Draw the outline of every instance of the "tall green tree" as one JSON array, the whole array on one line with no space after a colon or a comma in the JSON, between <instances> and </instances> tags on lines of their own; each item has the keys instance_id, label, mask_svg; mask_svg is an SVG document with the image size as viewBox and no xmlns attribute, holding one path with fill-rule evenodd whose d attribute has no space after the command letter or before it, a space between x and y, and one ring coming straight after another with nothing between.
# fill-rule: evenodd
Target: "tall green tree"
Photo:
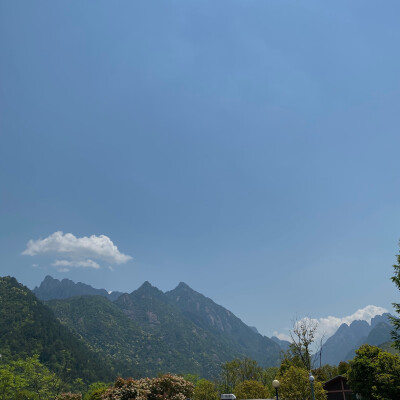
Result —
<instances>
[{"instance_id":1,"label":"tall green tree","mask_svg":"<svg viewBox=\"0 0 400 400\"><path fill-rule=\"evenodd\" d=\"M305 400L312 400L311 388L309 380L309 376L306 369L293 366L290 366L287 370L277 377L280 383L279 394L280 392L280 397L286 400L296 400L300 399ZM315 400L326 400L327 397L321 382L315 381L314 386Z\"/></svg>"},{"instance_id":2,"label":"tall green tree","mask_svg":"<svg viewBox=\"0 0 400 400\"><path fill-rule=\"evenodd\" d=\"M25 360L19 360L13 363L15 367L14 369L15 373L21 377L24 383L24 388L25 392L29 392L32 400L44 400L53 399L56 395L60 393L62 387L62 383L55 373L51 372L46 366L40 363L38 354Z\"/></svg>"},{"instance_id":3,"label":"tall green tree","mask_svg":"<svg viewBox=\"0 0 400 400\"><path fill-rule=\"evenodd\" d=\"M193 399L196 400L218 400L219 396L215 386L211 381L205 379L201 379L199 380L198 380L194 389L193 395Z\"/></svg>"},{"instance_id":4,"label":"tall green tree","mask_svg":"<svg viewBox=\"0 0 400 400\"><path fill-rule=\"evenodd\" d=\"M365 344L356 351L356 357L349 362L350 368L347 373L349 385L354 392L360 394L364 400L387 400L400 399L400 360L399 356L390 354L377 347Z\"/></svg>"},{"instance_id":5,"label":"tall green tree","mask_svg":"<svg viewBox=\"0 0 400 400\"><path fill-rule=\"evenodd\" d=\"M395 316L391 317L391 320L393 328L392 333L392 337L394 341L394 345L399 351L400 349L400 303L392 303L393 306L398 316L396 318ZM398 254L397 257L397 264L393 265L394 270L394 274L391 279L395 284L400 291L400 254Z\"/></svg>"},{"instance_id":6,"label":"tall green tree","mask_svg":"<svg viewBox=\"0 0 400 400\"><path fill-rule=\"evenodd\" d=\"M269 392L261 382L253 380L245 380L237 385L235 389L235 393L237 398L242 399L262 399L266 398L269 394Z\"/></svg>"},{"instance_id":7,"label":"tall green tree","mask_svg":"<svg viewBox=\"0 0 400 400\"><path fill-rule=\"evenodd\" d=\"M25 381L22 376L15 373L13 366L9 364L5 364L0 366L0 400L8 400L10 399L25 386Z\"/></svg>"}]
</instances>

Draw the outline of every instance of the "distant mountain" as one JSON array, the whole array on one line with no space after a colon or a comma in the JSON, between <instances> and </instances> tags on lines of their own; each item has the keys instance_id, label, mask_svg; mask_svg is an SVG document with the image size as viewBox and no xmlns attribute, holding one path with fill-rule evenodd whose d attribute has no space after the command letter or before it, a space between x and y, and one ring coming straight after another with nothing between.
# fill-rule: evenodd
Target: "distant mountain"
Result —
<instances>
[{"instance_id":1,"label":"distant mountain","mask_svg":"<svg viewBox=\"0 0 400 400\"><path fill-rule=\"evenodd\" d=\"M108 292L104 289L96 289L89 285L80 282L76 283L68 279L61 280L55 279L50 276L46 276L40 286L33 289L33 291L38 298L42 300L64 299L76 296L89 295L97 295L105 297L112 301L116 300L122 293L120 292Z\"/></svg>"},{"instance_id":2,"label":"distant mountain","mask_svg":"<svg viewBox=\"0 0 400 400\"><path fill-rule=\"evenodd\" d=\"M93 352L58 321L51 310L35 297L31 291L11 277L1 277L0 282L0 353L4 361L31 356L38 353L41 362L45 363L51 371L57 372L63 380L69 382L77 378L83 378L87 383L99 380L107 381L114 378L109 364L99 355Z\"/></svg>"},{"instance_id":3,"label":"distant mountain","mask_svg":"<svg viewBox=\"0 0 400 400\"><path fill-rule=\"evenodd\" d=\"M280 352L280 346L270 339L257 333L228 310L217 304L209 298L195 291L182 281L173 291L166 292L165 296L171 304L177 307L182 311L183 315L199 327L214 334L218 338L227 342L240 353L257 361L260 365L265 366L276 365L278 361Z\"/></svg>"},{"instance_id":4,"label":"distant mountain","mask_svg":"<svg viewBox=\"0 0 400 400\"><path fill-rule=\"evenodd\" d=\"M279 345L282 351L284 351L288 350L289 346L290 346L290 342L285 340L282 340L274 336L272 336L271 339L273 341Z\"/></svg>"},{"instance_id":5,"label":"distant mountain","mask_svg":"<svg viewBox=\"0 0 400 400\"><path fill-rule=\"evenodd\" d=\"M330 337L322 347L322 363L325 364L336 365L341 361L347 361L355 356L355 350L365 343L373 345L379 345L390 340L390 334L391 328L388 317L391 315L386 313L380 316L376 316L371 320L371 324L365 321L353 321L350 325L342 324L338 329L335 334Z\"/></svg>"}]
</instances>

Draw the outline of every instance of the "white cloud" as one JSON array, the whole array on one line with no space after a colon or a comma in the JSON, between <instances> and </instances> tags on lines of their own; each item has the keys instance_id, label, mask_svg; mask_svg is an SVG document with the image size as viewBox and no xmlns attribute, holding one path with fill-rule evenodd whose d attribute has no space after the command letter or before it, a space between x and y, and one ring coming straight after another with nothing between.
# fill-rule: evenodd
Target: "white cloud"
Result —
<instances>
[{"instance_id":1,"label":"white cloud","mask_svg":"<svg viewBox=\"0 0 400 400\"><path fill-rule=\"evenodd\" d=\"M94 261L90 259L86 259L88 260L78 261L58 260L52 263L52 266L59 267L87 267L96 269L100 269L100 265Z\"/></svg>"},{"instance_id":2,"label":"white cloud","mask_svg":"<svg viewBox=\"0 0 400 400\"><path fill-rule=\"evenodd\" d=\"M56 267L86 267L98 269L100 266L97 262L92 260L103 261L112 264L122 264L133 258L128 255L121 253L109 237L102 235L98 236L92 235L89 237L77 237L70 233L65 233L58 231L43 239L33 240L29 240L26 248L22 254L31 256L46 255L62 255L62 257L68 259L59 260L55 260L52 265Z\"/></svg>"},{"instance_id":3,"label":"white cloud","mask_svg":"<svg viewBox=\"0 0 400 400\"><path fill-rule=\"evenodd\" d=\"M368 305L352 314L344 317L339 317L329 316L324 318L314 319L310 319L318 324L318 328L315 337L315 343L317 347L322 337L324 341L334 334L339 327L344 323L350 325L353 321L358 320L364 320L371 324L371 319L377 315L381 315L386 312L388 312L388 310L382 307L372 305ZM284 333L273 332L275 336L282 340L287 340L291 341L290 336ZM307 317L302 319L308 319Z\"/></svg>"},{"instance_id":4,"label":"white cloud","mask_svg":"<svg viewBox=\"0 0 400 400\"><path fill-rule=\"evenodd\" d=\"M338 317L329 316L325 318L321 318L316 320L319 325L318 330L320 333L320 335L325 333L326 338L334 334L341 324L345 323L349 325L356 320L364 320L371 324L371 319L377 315L381 315L386 312L388 312L388 310L382 307L371 305L370 305L358 310L351 315L340 318Z\"/></svg>"},{"instance_id":5,"label":"white cloud","mask_svg":"<svg viewBox=\"0 0 400 400\"><path fill-rule=\"evenodd\" d=\"M274 331L273 333L273 337L274 336L281 340L291 341L290 335L283 333L279 333L276 331Z\"/></svg>"}]
</instances>

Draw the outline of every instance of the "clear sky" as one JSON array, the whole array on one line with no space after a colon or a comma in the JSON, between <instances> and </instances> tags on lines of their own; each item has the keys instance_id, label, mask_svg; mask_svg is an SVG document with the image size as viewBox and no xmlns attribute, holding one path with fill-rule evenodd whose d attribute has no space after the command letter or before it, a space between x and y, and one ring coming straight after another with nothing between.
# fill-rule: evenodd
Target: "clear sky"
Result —
<instances>
[{"instance_id":1,"label":"clear sky","mask_svg":"<svg viewBox=\"0 0 400 400\"><path fill-rule=\"evenodd\" d=\"M69 2L1 0L0 13L0 274L12 275L32 289L48 274L114 290L131 292L146 280L165 291L183 281L227 308L266 335L286 330L295 316L346 317L370 304L390 309L391 302L399 300L399 294L390 280L400 237L400 51L399 0L375 1L195 0L73 1Z\"/></svg>"}]
</instances>

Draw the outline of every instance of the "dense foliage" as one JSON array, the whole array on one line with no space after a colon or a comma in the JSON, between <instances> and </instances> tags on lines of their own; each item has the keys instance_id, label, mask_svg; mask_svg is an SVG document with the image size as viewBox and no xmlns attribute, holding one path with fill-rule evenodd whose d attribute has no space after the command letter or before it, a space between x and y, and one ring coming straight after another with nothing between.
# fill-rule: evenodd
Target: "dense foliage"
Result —
<instances>
[{"instance_id":1,"label":"dense foliage","mask_svg":"<svg viewBox=\"0 0 400 400\"><path fill-rule=\"evenodd\" d=\"M393 341L394 339L394 344L397 349L400 350L400 303L393 303L393 306L398 316L396 317L392 317L391 319L393 327L392 335ZM397 257L397 264L393 265L394 270L394 274L392 278L391 278L394 283L395 283L396 287L400 290L400 254L398 254Z\"/></svg>"},{"instance_id":2,"label":"dense foliage","mask_svg":"<svg viewBox=\"0 0 400 400\"><path fill-rule=\"evenodd\" d=\"M387 400L400 399L400 357L386 352L377 347L368 345L362 345L356 352L356 357L349 363L350 368L347 374L348 378L348 382L353 391L362 395L362 398L366 400L374 399L379 400Z\"/></svg>"},{"instance_id":3,"label":"dense foliage","mask_svg":"<svg viewBox=\"0 0 400 400\"><path fill-rule=\"evenodd\" d=\"M205 379L201 379L196 382L193 394L193 399L196 400L218 400L219 398L219 394L214 383Z\"/></svg>"},{"instance_id":4,"label":"dense foliage","mask_svg":"<svg viewBox=\"0 0 400 400\"><path fill-rule=\"evenodd\" d=\"M5 277L0 279L0 352L3 362L29 357L38 354L40 362L44 364L52 371L56 373L63 381L72 382L79 377L87 382L99 380L108 380L112 378L112 371L99 355L92 351L57 320L52 311L36 298L29 289L17 282L15 278Z\"/></svg>"},{"instance_id":5,"label":"dense foliage","mask_svg":"<svg viewBox=\"0 0 400 400\"><path fill-rule=\"evenodd\" d=\"M309 380L309 373L305 369L293 366L291 366L277 377L280 383L279 393L282 398L286 400L296 400L300 399L305 400L312 400L311 388ZM326 400L326 395L321 382L315 381L314 386L315 400Z\"/></svg>"}]
</instances>

